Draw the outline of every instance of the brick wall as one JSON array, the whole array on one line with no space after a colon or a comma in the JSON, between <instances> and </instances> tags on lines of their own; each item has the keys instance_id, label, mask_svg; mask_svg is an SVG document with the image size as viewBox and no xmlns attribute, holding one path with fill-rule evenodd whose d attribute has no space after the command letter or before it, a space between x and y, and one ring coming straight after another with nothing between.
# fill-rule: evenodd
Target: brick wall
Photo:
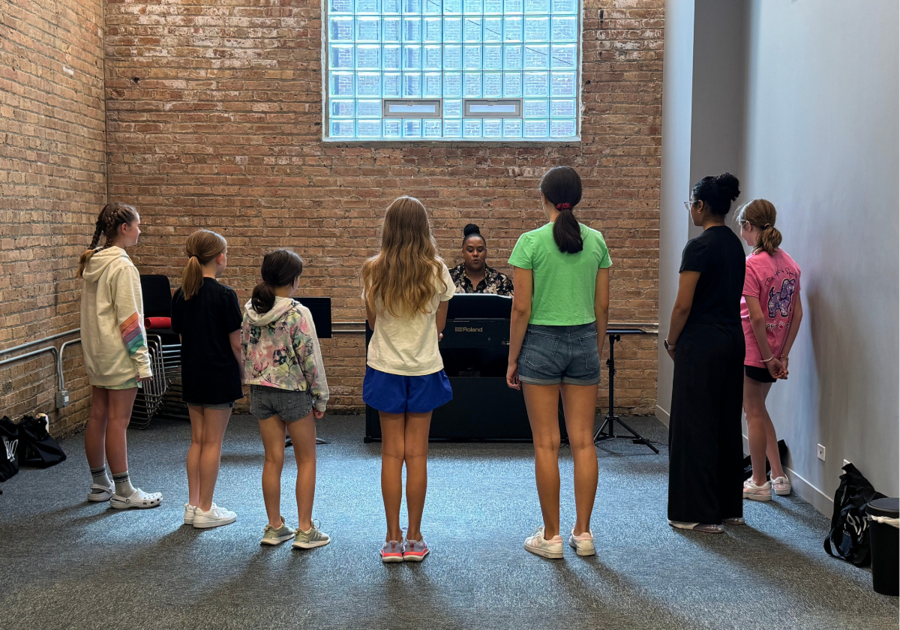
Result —
<instances>
[{"instance_id":1,"label":"brick wall","mask_svg":"<svg viewBox=\"0 0 900 630\"><path fill-rule=\"evenodd\" d=\"M165 273L178 283L186 235L200 227L217 230L229 239L229 267L223 279L245 299L255 282L263 252L275 247L292 246L307 260L301 294L333 297L335 321L363 321L358 271L364 259L377 251L377 228L386 205L399 194L415 195L428 206L437 240L449 265L458 262L463 225L478 222L489 241L492 264L502 269L518 236L543 222L535 187L547 167L570 164L581 172L586 188L578 218L605 232L614 261L611 321L656 321L663 14L664 0L587 0L584 23L582 143L533 145L411 144L327 144L322 142L321 7L319 0L196 0L180 2L107 0L106 83L110 198L136 204L142 213L145 237L133 254L142 272ZM618 407L649 413L655 405L656 337L626 338L621 347L617 391ZM361 334L344 334L322 343L335 406L360 407L365 342Z\"/></svg>"},{"instance_id":2,"label":"brick wall","mask_svg":"<svg viewBox=\"0 0 900 630\"><path fill-rule=\"evenodd\" d=\"M106 197L105 121L102 38L103 6L100 0L0 0L0 323L0 350L79 327L79 284L75 277L77 258L89 242L93 222ZM67 382L74 403L57 414L55 410L56 366L49 353L0 367L0 415L18 416L39 411L50 413L54 433L67 433L86 422L89 390L80 362L80 346L65 351Z\"/></svg>"}]
</instances>

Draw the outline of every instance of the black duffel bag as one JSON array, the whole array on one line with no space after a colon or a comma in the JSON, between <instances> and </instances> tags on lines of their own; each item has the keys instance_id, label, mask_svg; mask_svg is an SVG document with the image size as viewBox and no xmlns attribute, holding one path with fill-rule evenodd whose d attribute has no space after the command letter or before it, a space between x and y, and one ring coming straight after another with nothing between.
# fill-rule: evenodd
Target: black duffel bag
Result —
<instances>
[{"instance_id":1,"label":"black duffel bag","mask_svg":"<svg viewBox=\"0 0 900 630\"><path fill-rule=\"evenodd\" d=\"M19 465L17 456L19 440L18 433L18 426L7 417L0 418L0 482L6 481L19 472Z\"/></svg>"},{"instance_id":2,"label":"black duffel bag","mask_svg":"<svg viewBox=\"0 0 900 630\"><path fill-rule=\"evenodd\" d=\"M19 435L19 465L24 467L47 468L65 461L66 455L57 441L48 434L47 427L47 420L45 414L38 417L26 416L18 423Z\"/></svg>"},{"instance_id":3,"label":"black duffel bag","mask_svg":"<svg viewBox=\"0 0 900 630\"><path fill-rule=\"evenodd\" d=\"M872 484L850 462L843 467L844 473L840 478L841 482L835 494L831 529L824 542L825 551L830 555L844 559L858 566L868 566L871 560L869 536L869 523L866 512L866 506L870 501L886 496L874 490Z\"/></svg>"}]
</instances>

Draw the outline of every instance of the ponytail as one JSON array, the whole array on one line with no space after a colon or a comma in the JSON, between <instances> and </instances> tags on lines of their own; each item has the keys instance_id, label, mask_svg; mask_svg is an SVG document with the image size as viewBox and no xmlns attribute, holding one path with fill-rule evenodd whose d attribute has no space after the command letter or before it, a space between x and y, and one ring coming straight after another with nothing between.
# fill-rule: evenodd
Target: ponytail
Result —
<instances>
[{"instance_id":1,"label":"ponytail","mask_svg":"<svg viewBox=\"0 0 900 630\"><path fill-rule=\"evenodd\" d=\"M755 199L741 207L737 213L735 219L739 226L747 223L761 230L754 252L764 251L770 255L774 254L782 242L782 235L778 229L774 227L777 216L776 209L772 203L764 199Z\"/></svg>"},{"instance_id":2,"label":"ponytail","mask_svg":"<svg viewBox=\"0 0 900 630\"><path fill-rule=\"evenodd\" d=\"M189 300L198 294L203 282L203 270L196 255L192 255L189 259L182 276L182 290L185 300Z\"/></svg>"},{"instance_id":3,"label":"ponytail","mask_svg":"<svg viewBox=\"0 0 900 630\"><path fill-rule=\"evenodd\" d=\"M222 236L215 232L208 230L200 230L191 234L188 238L185 245L185 251L189 259L182 276L182 291L185 300L189 300L198 294L203 284L203 267L227 251L227 242Z\"/></svg>"},{"instance_id":4,"label":"ponytail","mask_svg":"<svg viewBox=\"0 0 900 630\"><path fill-rule=\"evenodd\" d=\"M273 287L264 281L256 285L253 290L251 300L252 307L258 314L262 314L271 310L274 305L276 296Z\"/></svg>"},{"instance_id":5,"label":"ponytail","mask_svg":"<svg viewBox=\"0 0 900 630\"><path fill-rule=\"evenodd\" d=\"M546 172L541 181L540 189L545 198L556 207L560 213L554 223L553 230L553 237L560 251L564 253L574 254L583 251L583 239L581 235L580 225L574 215L574 207L580 202L582 195L582 187L581 180L577 172L571 167L562 166L553 168Z\"/></svg>"},{"instance_id":6,"label":"ponytail","mask_svg":"<svg viewBox=\"0 0 900 630\"><path fill-rule=\"evenodd\" d=\"M267 253L264 257L261 269L262 282L256 285L252 293L251 300L252 307L256 313L261 314L268 312L273 308L276 299L275 288L291 285L303 272L303 262L300 256L288 249L280 249Z\"/></svg>"},{"instance_id":7,"label":"ponytail","mask_svg":"<svg viewBox=\"0 0 900 630\"><path fill-rule=\"evenodd\" d=\"M82 277L87 264L96 251L101 236L106 235L105 248L111 246L118 232L120 226L124 224L131 224L137 217L137 211L133 206L119 203L109 203L103 207L95 223L95 231L88 249L83 252L79 259L78 277Z\"/></svg>"}]
</instances>

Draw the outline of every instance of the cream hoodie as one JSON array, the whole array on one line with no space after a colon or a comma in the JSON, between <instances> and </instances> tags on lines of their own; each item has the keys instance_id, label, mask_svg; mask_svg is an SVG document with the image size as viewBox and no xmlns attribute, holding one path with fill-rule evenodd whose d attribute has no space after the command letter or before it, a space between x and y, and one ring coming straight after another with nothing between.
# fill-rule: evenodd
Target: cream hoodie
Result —
<instances>
[{"instance_id":1,"label":"cream hoodie","mask_svg":"<svg viewBox=\"0 0 900 630\"><path fill-rule=\"evenodd\" d=\"M83 274L84 283L81 301L81 337L85 367L91 385L102 387L121 386L131 379L151 377L152 373L143 320L143 307L139 272L123 248L113 246L96 251L87 264Z\"/></svg>"}]
</instances>

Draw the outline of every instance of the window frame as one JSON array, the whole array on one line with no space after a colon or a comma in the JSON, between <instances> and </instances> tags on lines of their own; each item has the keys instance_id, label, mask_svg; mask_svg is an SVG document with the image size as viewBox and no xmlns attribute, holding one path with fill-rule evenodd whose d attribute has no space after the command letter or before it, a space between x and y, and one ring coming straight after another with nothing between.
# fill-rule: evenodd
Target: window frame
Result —
<instances>
[{"instance_id":1,"label":"window frame","mask_svg":"<svg viewBox=\"0 0 900 630\"><path fill-rule=\"evenodd\" d=\"M577 55L575 107L576 135L566 138L556 138L549 136L542 138L487 138L483 137L468 139L464 137L418 138L388 138L330 137L330 111L331 101L329 85L330 57L329 45L330 41L329 20L330 0L323 0L321 12L322 17L321 52L322 84L322 142L350 145L371 144L412 144L435 143L488 144L500 145L509 144L579 144L582 140L582 122L584 81L583 76L583 37L585 0L576 0L578 7L575 14L577 18ZM416 100L429 101L440 100L441 117L429 119L443 121L443 96L439 99L422 97L380 98L382 105L382 121L386 119L383 113L386 101L407 101ZM465 109L465 101L512 100L524 100L503 98L493 99L482 98L471 99L461 97ZM553 99L548 95L548 103ZM548 117L548 124L553 120ZM445 72L442 66L441 73ZM547 43L552 46L552 41Z\"/></svg>"}]
</instances>

